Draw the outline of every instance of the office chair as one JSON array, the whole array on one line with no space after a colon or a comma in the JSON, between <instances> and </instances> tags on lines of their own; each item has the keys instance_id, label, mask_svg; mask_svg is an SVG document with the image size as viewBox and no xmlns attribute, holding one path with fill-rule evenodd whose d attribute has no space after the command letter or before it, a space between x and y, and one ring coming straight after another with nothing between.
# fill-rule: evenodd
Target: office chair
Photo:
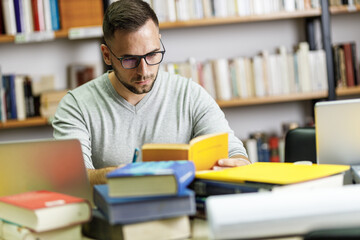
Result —
<instances>
[{"instance_id":1,"label":"office chair","mask_svg":"<svg viewBox=\"0 0 360 240\"><path fill-rule=\"evenodd\" d=\"M285 162L307 161L311 161L312 163L316 163L316 146L315 127L300 127L298 128L292 129L288 131L285 137Z\"/></svg>"}]
</instances>

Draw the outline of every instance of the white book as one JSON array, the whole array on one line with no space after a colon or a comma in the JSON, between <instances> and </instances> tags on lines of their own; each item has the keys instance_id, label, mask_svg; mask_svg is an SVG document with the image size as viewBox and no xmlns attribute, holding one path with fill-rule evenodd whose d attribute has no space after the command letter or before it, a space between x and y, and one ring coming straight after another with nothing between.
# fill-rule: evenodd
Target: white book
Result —
<instances>
[{"instance_id":1,"label":"white book","mask_svg":"<svg viewBox=\"0 0 360 240\"><path fill-rule=\"evenodd\" d=\"M256 15L260 15L264 14L264 0L255 0L251 1L253 5L253 8L254 12L252 12Z\"/></svg>"},{"instance_id":2,"label":"white book","mask_svg":"<svg viewBox=\"0 0 360 240\"><path fill-rule=\"evenodd\" d=\"M166 22L167 20L167 11L168 13L167 5L167 1L169 0L154 0L152 6L153 4L153 9L156 14L158 18L159 22Z\"/></svg>"},{"instance_id":3,"label":"white book","mask_svg":"<svg viewBox=\"0 0 360 240\"><path fill-rule=\"evenodd\" d=\"M320 90L328 90L328 78L326 62L326 54L324 50L322 49L320 49L316 51L319 64L319 69L318 74L319 72L320 86Z\"/></svg>"},{"instance_id":4,"label":"white book","mask_svg":"<svg viewBox=\"0 0 360 240\"><path fill-rule=\"evenodd\" d=\"M175 22L177 20L176 11L176 7L175 0L168 0L167 3L167 21L171 22Z\"/></svg>"},{"instance_id":5,"label":"white book","mask_svg":"<svg viewBox=\"0 0 360 240\"><path fill-rule=\"evenodd\" d=\"M223 59L217 59L213 61L214 73L214 77L216 89L217 97L220 100L229 100L232 98L229 71L229 64L227 59L221 58Z\"/></svg>"},{"instance_id":6,"label":"white book","mask_svg":"<svg viewBox=\"0 0 360 240\"><path fill-rule=\"evenodd\" d=\"M227 16L229 17L233 17L237 15L238 15L237 12L236 3L235 1L237 0L227 0Z\"/></svg>"},{"instance_id":7,"label":"white book","mask_svg":"<svg viewBox=\"0 0 360 240\"><path fill-rule=\"evenodd\" d=\"M315 51L309 51L308 57L309 61L309 71L310 75L311 91L316 91L320 90L317 88L319 87L318 84L317 72L318 68L317 63Z\"/></svg>"},{"instance_id":8,"label":"white book","mask_svg":"<svg viewBox=\"0 0 360 240\"><path fill-rule=\"evenodd\" d=\"M203 11L204 17L205 18L211 18L213 16L211 4L211 0L202 0Z\"/></svg>"},{"instance_id":9,"label":"white book","mask_svg":"<svg viewBox=\"0 0 360 240\"><path fill-rule=\"evenodd\" d=\"M279 80L277 56L275 54L271 54L268 58L269 58L269 94L273 96L276 95L280 95L281 92L279 88L280 85Z\"/></svg>"},{"instance_id":10,"label":"white book","mask_svg":"<svg viewBox=\"0 0 360 240\"><path fill-rule=\"evenodd\" d=\"M194 59L196 58L190 57L188 61L190 73L190 76L193 81L199 84L200 84L199 80L198 65L197 61Z\"/></svg>"},{"instance_id":11,"label":"white book","mask_svg":"<svg viewBox=\"0 0 360 240\"><path fill-rule=\"evenodd\" d=\"M23 9L24 19L24 27L25 33L30 33L34 32L33 16L32 9L31 0L22 0Z\"/></svg>"},{"instance_id":12,"label":"white book","mask_svg":"<svg viewBox=\"0 0 360 240\"><path fill-rule=\"evenodd\" d=\"M262 50L260 55L262 56L263 72L263 78L265 91L265 95L273 95L273 92L270 85L271 85L272 80L269 58L269 52L266 50Z\"/></svg>"},{"instance_id":13,"label":"white book","mask_svg":"<svg viewBox=\"0 0 360 240\"><path fill-rule=\"evenodd\" d=\"M47 31L51 31L53 30L52 27L51 15L50 0L43 0L43 8L44 16L45 30Z\"/></svg>"},{"instance_id":14,"label":"white book","mask_svg":"<svg viewBox=\"0 0 360 240\"><path fill-rule=\"evenodd\" d=\"M287 57L287 51L285 46L281 46L279 49L278 61L280 77L280 82L282 86L282 93L285 94L289 94L290 92L290 83L288 69L289 71L287 64L288 64Z\"/></svg>"},{"instance_id":15,"label":"white book","mask_svg":"<svg viewBox=\"0 0 360 240\"><path fill-rule=\"evenodd\" d=\"M284 1L284 10L288 12L292 12L296 10L295 1L296 0L288 0Z\"/></svg>"},{"instance_id":16,"label":"white book","mask_svg":"<svg viewBox=\"0 0 360 240\"><path fill-rule=\"evenodd\" d=\"M209 224L211 239L244 239L286 236L303 235L315 229L325 229L353 227L358 227L360 220L360 185L356 184L337 187L332 187L293 191L271 192L267 192L214 196L209 197L206 201L208 222Z\"/></svg>"},{"instance_id":17,"label":"white book","mask_svg":"<svg viewBox=\"0 0 360 240\"><path fill-rule=\"evenodd\" d=\"M213 0L214 2L215 17L223 18L224 17L228 17L228 9L227 4L228 4L227 0Z\"/></svg>"},{"instance_id":18,"label":"white book","mask_svg":"<svg viewBox=\"0 0 360 240\"><path fill-rule=\"evenodd\" d=\"M295 4L296 2L296 9L299 11L301 11L305 9L305 7L304 0L296 0Z\"/></svg>"},{"instance_id":19,"label":"white book","mask_svg":"<svg viewBox=\"0 0 360 240\"><path fill-rule=\"evenodd\" d=\"M237 12L239 16L246 16L250 15L250 11L249 0L237 0Z\"/></svg>"},{"instance_id":20,"label":"white book","mask_svg":"<svg viewBox=\"0 0 360 240\"><path fill-rule=\"evenodd\" d=\"M214 78L213 73L212 63L208 61L203 64L202 72L203 78L203 86L208 93L215 99L216 99L216 94Z\"/></svg>"},{"instance_id":21,"label":"white book","mask_svg":"<svg viewBox=\"0 0 360 240\"><path fill-rule=\"evenodd\" d=\"M307 42L301 42L299 45L299 49L297 52L298 72L299 78L299 82L301 87L301 91L304 92L309 92L312 90L311 83L310 69L309 62L309 46Z\"/></svg>"},{"instance_id":22,"label":"white book","mask_svg":"<svg viewBox=\"0 0 360 240\"><path fill-rule=\"evenodd\" d=\"M181 21L185 21L190 20L190 17L188 9L188 0L176 0L176 6L177 20Z\"/></svg>"},{"instance_id":23,"label":"white book","mask_svg":"<svg viewBox=\"0 0 360 240\"><path fill-rule=\"evenodd\" d=\"M265 95L264 77L263 74L263 60L261 56L257 56L253 57L253 65L254 81L255 93L256 97L264 97Z\"/></svg>"},{"instance_id":24,"label":"white book","mask_svg":"<svg viewBox=\"0 0 360 240\"><path fill-rule=\"evenodd\" d=\"M289 87L290 93L296 93L297 91L297 89L295 79L294 59L294 58L293 54L289 53L291 54L287 54L287 61L288 73L288 77Z\"/></svg>"},{"instance_id":25,"label":"white book","mask_svg":"<svg viewBox=\"0 0 360 240\"><path fill-rule=\"evenodd\" d=\"M230 80L232 95L233 98L237 98L239 97L238 88L239 90L238 84L236 70L235 62L234 59L230 59L229 62L229 72Z\"/></svg>"},{"instance_id":26,"label":"white book","mask_svg":"<svg viewBox=\"0 0 360 240\"><path fill-rule=\"evenodd\" d=\"M43 0L37 0L39 22L39 27L40 31L44 31L46 30L45 23L45 15L44 11Z\"/></svg>"},{"instance_id":27,"label":"white book","mask_svg":"<svg viewBox=\"0 0 360 240\"><path fill-rule=\"evenodd\" d=\"M255 97L255 83L254 78L253 65L252 61L248 58L246 58L244 59L245 63L246 75L246 79L247 85L246 83L248 95L250 97Z\"/></svg>"},{"instance_id":28,"label":"white book","mask_svg":"<svg viewBox=\"0 0 360 240\"><path fill-rule=\"evenodd\" d=\"M14 35L17 33L16 22L15 13L14 4L13 0L2 0L2 6L4 25L5 29L5 33L8 35Z\"/></svg>"},{"instance_id":29,"label":"white book","mask_svg":"<svg viewBox=\"0 0 360 240\"><path fill-rule=\"evenodd\" d=\"M21 75L16 75L15 78L15 90L16 106L17 116L17 120L24 120L26 117L25 98L24 89L24 84L25 76Z\"/></svg>"},{"instance_id":30,"label":"white book","mask_svg":"<svg viewBox=\"0 0 360 240\"><path fill-rule=\"evenodd\" d=\"M0 221L0 230L2 234L1 239L8 240L62 240L66 239L77 240L82 240L81 225L76 225L44 232L34 232L25 227L6 222Z\"/></svg>"},{"instance_id":31,"label":"white book","mask_svg":"<svg viewBox=\"0 0 360 240\"><path fill-rule=\"evenodd\" d=\"M243 57L239 57L234 60L236 75L237 84L238 92L240 98L245 98L249 97L248 88L246 78L246 71L245 60Z\"/></svg>"},{"instance_id":32,"label":"white book","mask_svg":"<svg viewBox=\"0 0 360 240\"><path fill-rule=\"evenodd\" d=\"M257 140L255 139L250 139L252 138L245 140L245 146L248 154L249 160L253 163L258 162L258 157L257 144Z\"/></svg>"}]
</instances>

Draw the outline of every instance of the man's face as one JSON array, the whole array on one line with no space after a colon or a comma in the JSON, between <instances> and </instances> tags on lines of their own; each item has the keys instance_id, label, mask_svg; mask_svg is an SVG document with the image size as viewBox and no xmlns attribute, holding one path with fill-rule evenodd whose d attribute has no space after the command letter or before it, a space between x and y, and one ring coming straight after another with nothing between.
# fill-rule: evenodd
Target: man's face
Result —
<instances>
[{"instance_id":1,"label":"man's face","mask_svg":"<svg viewBox=\"0 0 360 240\"><path fill-rule=\"evenodd\" d=\"M159 51L161 46L159 37L160 37L158 29L150 19L145 25L135 32L116 31L112 40L108 44L114 54L109 53L108 57L117 79L120 83L120 92L127 91L136 94L144 94L149 92L152 88L156 79L159 68L159 65L149 66L142 57L139 65L133 69L124 69L121 64L121 62L115 57L127 57L133 55L144 55L152 52Z\"/></svg>"}]
</instances>

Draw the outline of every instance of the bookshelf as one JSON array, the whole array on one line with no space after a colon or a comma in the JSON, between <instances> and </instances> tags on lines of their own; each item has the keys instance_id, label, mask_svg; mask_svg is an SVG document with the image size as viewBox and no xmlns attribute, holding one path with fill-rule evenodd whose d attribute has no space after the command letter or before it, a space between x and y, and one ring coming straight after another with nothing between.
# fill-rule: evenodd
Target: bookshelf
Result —
<instances>
[{"instance_id":1,"label":"bookshelf","mask_svg":"<svg viewBox=\"0 0 360 240\"><path fill-rule=\"evenodd\" d=\"M1 122L0 125L0 130L2 129L19 128L28 127L41 126L45 126L50 124L47 118L39 117L35 117L31 118L28 118L24 120L8 120L5 122Z\"/></svg>"},{"instance_id":2,"label":"bookshelf","mask_svg":"<svg viewBox=\"0 0 360 240\"><path fill-rule=\"evenodd\" d=\"M304 23L306 19L320 18L323 12L319 9L311 9L311 10L291 12L282 12L274 14L260 15L256 15L245 17L213 18L209 18L197 20L170 22L162 22L160 25L164 38L168 38L167 44L171 45L176 37L167 37L167 33L172 34L176 32L186 33L186 31L197 32L207 31L209 32L221 28L232 29L236 30L244 25L256 26L269 24L269 22L273 22L278 23L284 21L297 21L293 26L305 29ZM272 104L277 105L283 103L294 103L322 99L327 98L329 94L325 92L303 93L289 95L269 97L244 99L234 99L227 101L218 101L218 104L224 109L248 106L261 109L260 106ZM61 30L54 33L55 39L51 45L73 45L75 41L79 45L83 42L88 42L89 38L85 35L83 40L73 41L69 40L69 30ZM42 126L48 124L46 119L39 118L36 122L32 120L26 121L10 121L4 125L0 125L0 129L9 128L19 128L31 126ZM0 35L0 46L5 45L11 48L15 48L14 44L15 36ZM360 94L360 91L356 88L358 90L350 89L340 89L336 90L336 95L347 96L356 94ZM330 7L330 13L335 15L348 13L347 9L336 7ZM91 41L99 43L99 36ZM261 50L264 46L258 46L257 50ZM229 55L226 52L224 56ZM287 34L279 32L279 34ZM238 111L242 111L241 107ZM356 12L360 11L357 8ZM265 46L264 49L269 48ZM170 46L169 54L171 49Z\"/></svg>"}]
</instances>

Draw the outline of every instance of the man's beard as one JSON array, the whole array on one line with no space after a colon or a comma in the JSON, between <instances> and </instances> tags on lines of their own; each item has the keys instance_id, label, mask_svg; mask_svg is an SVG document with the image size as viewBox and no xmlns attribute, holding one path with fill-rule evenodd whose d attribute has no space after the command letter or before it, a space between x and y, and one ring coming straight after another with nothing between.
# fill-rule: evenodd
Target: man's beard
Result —
<instances>
[{"instance_id":1,"label":"man's beard","mask_svg":"<svg viewBox=\"0 0 360 240\"><path fill-rule=\"evenodd\" d=\"M143 94L147 93L151 91L154 85L157 78L159 69L158 70L156 73L156 74L155 78L152 77L155 75L151 74L151 75L146 77L145 79L154 79L150 86L149 87L145 86L144 87L139 89L129 84L121 79L119 75L117 70L112 66L115 76L120 83L127 89L133 93L136 94ZM141 82L142 78L140 75L139 78L136 80Z\"/></svg>"}]
</instances>

